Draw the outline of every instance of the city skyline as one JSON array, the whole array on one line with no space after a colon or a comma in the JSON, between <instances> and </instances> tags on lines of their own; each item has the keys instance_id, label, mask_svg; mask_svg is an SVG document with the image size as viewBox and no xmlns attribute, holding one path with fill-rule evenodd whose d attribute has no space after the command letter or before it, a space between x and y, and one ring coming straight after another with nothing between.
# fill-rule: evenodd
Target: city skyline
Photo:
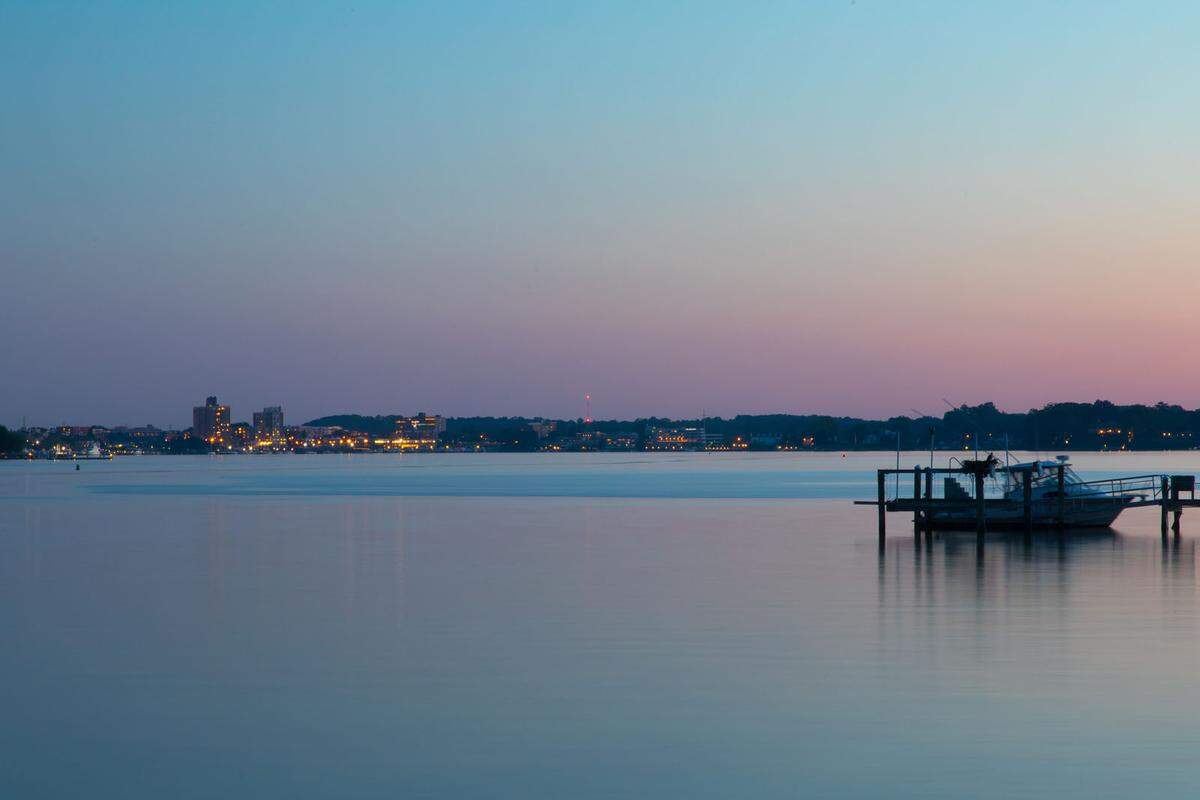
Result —
<instances>
[{"instance_id":1,"label":"city skyline","mask_svg":"<svg viewBox=\"0 0 1200 800\"><path fill-rule=\"evenodd\" d=\"M923 452L948 451L1109 451L1194 450L1200 428L1200 410L1171 405L1121 405L1108 402L1054 404L1023 413L1009 414L991 404L949 409L939 417L902 417L885 420L805 415L758 415L696 420L656 418L636 420L554 420L508 417L448 417L420 412L414 415L332 415L287 426L282 406L271 406L253 414L253 422L231 422L231 408L212 395L192 410L193 426L183 430L166 430L155 427L78 425L24 428L14 436L0 426L0 458L103 459L129 455L266 454L295 453L499 452L700 451L709 452L891 449Z\"/></svg>"},{"instance_id":2,"label":"city skyline","mask_svg":"<svg viewBox=\"0 0 1200 800\"><path fill-rule=\"evenodd\" d=\"M2 4L0 73L7 109L0 127L0 223L6 308L0 316L0 422L186 425L178 411L215 390L237 410L283 402L299 419L340 411L436 408L450 415L581 416L585 392L606 418L780 412L888 416L989 400L1016 411L1059 400L1197 404L1200 375L1179 368L1173 350L1197 334L1189 302L1200 287L1193 211L1200 205L1195 30L1200 29L1200 7L1183 3L888 4L864 1L818 4L765 3L749 14L704 1L683 9L643 4L261 4Z\"/></svg>"},{"instance_id":3,"label":"city skyline","mask_svg":"<svg viewBox=\"0 0 1200 800\"><path fill-rule=\"evenodd\" d=\"M974 406L992 402L988 397L947 405L942 398L924 408L910 407L878 412L843 409L789 409L775 408L722 410L709 407L675 413L652 409L640 412L624 414L608 412L603 404L596 402L593 418L598 421L632 421L642 419L700 420L706 418L730 419L741 416L786 415L843 417L870 420L897 418L941 417L948 409L958 405ZM62 425L96 425L108 427L138 427L148 425L165 430L185 430L194 425L194 418L188 415L195 409L196 397L184 397L181 406L146 419L131 412L116 411L109 418L81 413L52 418L49 412L33 410L6 419L0 418L0 425L16 430L24 426L51 428ZM282 404L290 419L298 420L296 424L325 417L342 415L395 416L416 415L426 408L437 408L445 417L462 418L480 417L561 420L584 420L585 401L580 397L574 414L569 409L560 414L518 409L506 412L484 410L466 413L435 406L398 401L379 408L314 408L307 404ZM1161 398L1119 400L1112 397L1066 397L1035 404L997 407L1005 413L1024 413L1058 403L1090 403L1099 400L1125 405L1153 406L1161 402L1188 408L1200 408L1200 401L1171 401ZM230 423L245 423L252 426L264 410L282 406L278 400L265 404L261 401L225 402L226 395L221 393L222 404L230 410ZM302 413L291 411L293 407L302 409Z\"/></svg>"}]
</instances>

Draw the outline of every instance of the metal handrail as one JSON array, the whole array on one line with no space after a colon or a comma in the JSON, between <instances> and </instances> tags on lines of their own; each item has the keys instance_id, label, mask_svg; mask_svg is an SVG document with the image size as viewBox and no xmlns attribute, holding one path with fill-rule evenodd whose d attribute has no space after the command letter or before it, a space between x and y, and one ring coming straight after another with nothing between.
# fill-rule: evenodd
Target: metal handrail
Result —
<instances>
[{"instance_id":1,"label":"metal handrail","mask_svg":"<svg viewBox=\"0 0 1200 800\"><path fill-rule=\"evenodd\" d=\"M1076 485L1086 485L1095 484L1118 481L1149 480L1160 480L1164 477L1168 477L1164 474L1145 474L1147 475L1124 476L1117 478L1099 479L1088 481L1081 481Z\"/></svg>"},{"instance_id":2,"label":"metal handrail","mask_svg":"<svg viewBox=\"0 0 1200 800\"><path fill-rule=\"evenodd\" d=\"M1104 493L1111 496L1117 496L1139 494L1143 496L1147 493L1153 498L1160 498L1162 490L1162 481L1165 475L1141 475L1107 479L1103 479L1081 482L1075 485L1097 490L1101 487L1105 487Z\"/></svg>"}]
</instances>

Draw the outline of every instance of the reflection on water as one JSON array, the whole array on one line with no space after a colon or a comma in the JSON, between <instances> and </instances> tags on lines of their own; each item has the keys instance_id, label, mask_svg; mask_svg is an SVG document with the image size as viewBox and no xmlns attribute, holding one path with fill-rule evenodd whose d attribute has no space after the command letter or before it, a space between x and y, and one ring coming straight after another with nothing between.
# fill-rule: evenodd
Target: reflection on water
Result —
<instances>
[{"instance_id":1,"label":"reflection on water","mask_svg":"<svg viewBox=\"0 0 1200 800\"><path fill-rule=\"evenodd\" d=\"M1196 542L1176 534L1159 540L1145 535L1124 535L1113 529L1090 528L1025 534L1018 532L989 532L981 544L971 532L935 532L931 535L890 537L879 552L880 597L888 578L928 583L935 576L948 587L973 586L978 601L989 601L989 592L1022 593L1032 582L1042 587L1053 578L1063 583L1051 585L1054 591L1064 592L1070 589L1066 582L1081 575L1121 581L1123 585L1146 581L1145 564L1157 560L1163 567L1157 581L1162 585L1186 582L1190 591L1195 580ZM900 560L906 560L910 569L904 569ZM889 560L894 562L890 571L887 567Z\"/></svg>"},{"instance_id":2,"label":"reflection on water","mask_svg":"<svg viewBox=\"0 0 1200 800\"><path fill-rule=\"evenodd\" d=\"M1130 592L1166 587L1191 593L1195 589L1196 541L1175 536L1161 540L1144 536L1127 536L1112 530L1083 529L1038 533L1028 537L1020 533L989 533L981 547L972 533L935 533L933 537L892 537L879 554L879 596L881 603L906 591L903 585L908 584L914 597L946 599L983 605L1025 596L1041 602L1049 595L1066 598L1073 590L1086 595L1093 591L1092 582L1114 582ZM1146 572L1146 565L1156 563L1161 567L1157 575ZM1084 585L1072 588L1073 581Z\"/></svg>"},{"instance_id":3,"label":"reflection on water","mask_svg":"<svg viewBox=\"0 0 1200 800\"><path fill-rule=\"evenodd\" d=\"M580 497L349 495L358 467L349 461L328 493L313 479L301 495L197 490L197 485L279 485L238 461L236 477L203 462L199 479L177 460L145 460L160 472L71 475L37 471L0 476L0 796L11 797L712 797L1111 797L1183 795L1200 779L1193 752L1200 735L1200 635L1195 564L1200 513L1163 545L1154 509L1127 512L1116 531L989 535L981 552L972 533L939 533L930 540L892 533L879 553L873 511L833 499L608 498L606 485ZM189 492L137 491L142 484L193 486ZM530 480L527 464L522 475L487 479L487 487ZM721 485L727 479L711 464L701 485ZM374 461L366 467L376 488L387 484ZM653 461L641 478L654 485Z\"/></svg>"}]
</instances>

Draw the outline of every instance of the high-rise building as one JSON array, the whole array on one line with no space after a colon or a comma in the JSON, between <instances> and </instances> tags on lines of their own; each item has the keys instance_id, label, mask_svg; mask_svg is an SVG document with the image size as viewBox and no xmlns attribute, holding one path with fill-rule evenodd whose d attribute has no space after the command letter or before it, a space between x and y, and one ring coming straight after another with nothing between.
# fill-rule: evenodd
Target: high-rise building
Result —
<instances>
[{"instance_id":1,"label":"high-rise building","mask_svg":"<svg viewBox=\"0 0 1200 800\"><path fill-rule=\"evenodd\" d=\"M204 406L193 407L193 432L195 436L212 445L225 444L230 437L230 410L228 406L218 404L216 396L209 396Z\"/></svg>"},{"instance_id":2,"label":"high-rise building","mask_svg":"<svg viewBox=\"0 0 1200 800\"><path fill-rule=\"evenodd\" d=\"M255 438L259 441L277 441L283 438L284 432L284 420L281 406L264 407L263 412L254 412L253 417L253 422Z\"/></svg>"}]
</instances>

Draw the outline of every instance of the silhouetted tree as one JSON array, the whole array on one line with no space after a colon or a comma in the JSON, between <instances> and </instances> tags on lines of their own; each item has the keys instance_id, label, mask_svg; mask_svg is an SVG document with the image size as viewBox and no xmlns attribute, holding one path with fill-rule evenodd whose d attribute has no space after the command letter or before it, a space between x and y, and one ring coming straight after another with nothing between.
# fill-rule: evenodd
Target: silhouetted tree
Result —
<instances>
[{"instance_id":1,"label":"silhouetted tree","mask_svg":"<svg viewBox=\"0 0 1200 800\"><path fill-rule=\"evenodd\" d=\"M25 436L19 432L11 431L4 426L0 425L0 453L6 454L19 453L25 447Z\"/></svg>"}]
</instances>

